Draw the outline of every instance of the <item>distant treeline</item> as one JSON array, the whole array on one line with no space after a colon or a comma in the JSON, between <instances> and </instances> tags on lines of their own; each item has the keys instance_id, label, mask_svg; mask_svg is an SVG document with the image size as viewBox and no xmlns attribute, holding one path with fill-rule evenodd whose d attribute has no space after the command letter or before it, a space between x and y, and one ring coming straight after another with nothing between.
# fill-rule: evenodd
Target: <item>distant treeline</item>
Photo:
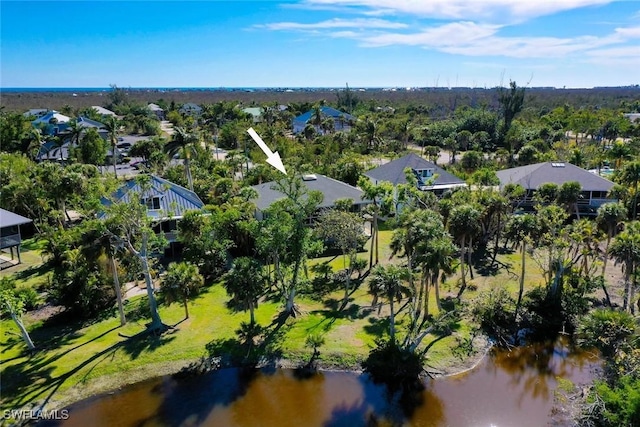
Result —
<instances>
[{"instance_id":1,"label":"distant treeline","mask_svg":"<svg viewBox=\"0 0 640 427\"><path fill-rule=\"evenodd\" d=\"M433 116L445 117L461 106L496 108L498 104L497 89L463 88L424 88L411 90L401 89L394 90L369 89L362 91L354 88L350 90L360 103L369 103L373 106L421 106ZM130 102L142 104L161 101L183 103L209 104L225 101L237 101L245 106L262 105L275 102L281 104L324 101L330 104L336 103L338 90L332 89L321 89L287 92L280 90L240 91L218 90L186 91L174 90L169 92L150 89L125 89ZM575 108L587 107L591 108L632 109L640 100L640 86L610 87L580 89L527 88L525 105L529 108L554 108L565 104ZM96 105L105 106L109 101L107 92L83 91L75 92L1 92L1 104L5 111L25 111L31 108L70 109L80 109Z\"/></svg>"}]
</instances>

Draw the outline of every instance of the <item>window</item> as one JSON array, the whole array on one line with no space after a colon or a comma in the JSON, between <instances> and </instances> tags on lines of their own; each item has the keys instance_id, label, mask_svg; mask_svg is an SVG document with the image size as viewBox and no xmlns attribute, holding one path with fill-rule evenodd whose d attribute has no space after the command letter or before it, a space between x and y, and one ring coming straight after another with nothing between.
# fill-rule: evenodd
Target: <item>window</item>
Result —
<instances>
[{"instance_id":1,"label":"window","mask_svg":"<svg viewBox=\"0 0 640 427\"><path fill-rule=\"evenodd\" d=\"M142 199L141 203L145 204L146 208L149 210L159 210L160 208L160 197L150 197L148 198Z\"/></svg>"},{"instance_id":2,"label":"window","mask_svg":"<svg viewBox=\"0 0 640 427\"><path fill-rule=\"evenodd\" d=\"M415 170L416 173L419 178L429 178L433 176L434 170L430 168L426 169L421 169Z\"/></svg>"}]
</instances>

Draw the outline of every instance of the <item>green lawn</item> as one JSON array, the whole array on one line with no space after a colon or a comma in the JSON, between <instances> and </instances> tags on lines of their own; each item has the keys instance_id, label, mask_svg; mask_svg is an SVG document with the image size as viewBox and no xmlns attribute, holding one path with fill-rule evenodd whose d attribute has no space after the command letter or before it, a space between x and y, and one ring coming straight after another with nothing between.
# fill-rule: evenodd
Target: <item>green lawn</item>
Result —
<instances>
[{"instance_id":1,"label":"green lawn","mask_svg":"<svg viewBox=\"0 0 640 427\"><path fill-rule=\"evenodd\" d=\"M115 309L107 318L89 325L44 323L25 316L25 322L39 351L28 357L15 325L8 319L0 323L0 349L2 385L2 408L16 408L34 402L49 400L64 403L92 394L161 374L174 372L191 363L196 363L203 357L239 350L237 332L241 322L249 320L249 313L233 312L226 305L227 293L219 283L206 288L189 306L190 318L185 321L183 305L160 306L160 314L164 323L173 327L159 337L143 334L147 320L146 315L120 328ZM271 352L300 364L308 359L312 351L304 346L306 337L311 333L324 335L325 342L320 348L320 363L326 367L355 367L366 357L376 338L387 333L386 307L379 317L377 311L370 308L371 300L364 282L351 296L350 305L342 312L335 310L336 302L342 300L343 292L338 290L321 301L302 296L296 300L301 314L282 323L277 321L282 305L275 301L262 301L256 312L257 322L266 328L265 339ZM502 269L495 274L477 275L472 286L462 298L468 301L483 289L504 286L516 295L520 259L517 254L499 256L500 261L510 267L511 274ZM470 337L471 327L463 320L454 335L440 340L428 351L429 365L438 370L460 363L452 351L459 337ZM391 231L383 230L380 234L380 262L388 262ZM526 278L529 287L541 281L537 265L530 260ZM457 277L452 277L442 286L442 297L457 294ZM126 304L130 319L140 304L146 304L146 296L142 296ZM22 286L33 285L43 278L33 274L22 281ZM335 269L343 268L342 257L338 256L330 262ZM311 263L330 261L332 257L313 259ZM431 297L431 311L436 312L436 301ZM368 252L363 252L359 256L368 259ZM437 338L427 337L425 345Z\"/></svg>"}]
</instances>

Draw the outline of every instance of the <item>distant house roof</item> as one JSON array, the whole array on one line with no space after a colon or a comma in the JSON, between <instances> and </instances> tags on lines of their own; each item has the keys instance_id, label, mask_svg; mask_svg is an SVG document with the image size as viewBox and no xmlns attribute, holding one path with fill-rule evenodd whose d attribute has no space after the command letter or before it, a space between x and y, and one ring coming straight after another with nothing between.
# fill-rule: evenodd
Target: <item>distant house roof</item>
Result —
<instances>
[{"instance_id":1,"label":"distant house roof","mask_svg":"<svg viewBox=\"0 0 640 427\"><path fill-rule=\"evenodd\" d=\"M37 125L41 123L49 124L52 119L56 119L58 124L67 123L72 119L69 117L61 114L53 110L31 122L33 125Z\"/></svg>"},{"instance_id":2,"label":"distant house roof","mask_svg":"<svg viewBox=\"0 0 640 427\"><path fill-rule=\"evenodd\" d=\"M143 198L148 200L157 198L159 203L158 205L159 209L147 209L148 216L154 220L159 220L171 218L176 219L180 219L187 210L200 210L204 208L204 204L200 198L193 192L183 187L159 177L155 175L150 175L151 180L150 185L150 189L143 191L139 182L135 179L129 180L114 193L111 198L102 198L101 203L105 206L109 206L113 203L126 202L130 202L133 196L137 200ZM97 216L101 219L105 217L107 213L103 212Z\"/></svg>"},{"instance_id":3,"label":"distant house roof","mask_svg":"<svg viewBox=\"0 0 640 427\"><path fill-rule=\"evenodd\" d=\"M622 115L624 116L624 117L629 119L632 122L640 121L640 113L626 113Z\"/></svg>"},{"instance_id":4,"label":"distant house roof","mask_svg":"<svg viewBox=\"0 0 640 427\"><path fill-rule=\"evenodd\" d=\"M88 118L83 116L80 116L77 120L78 125L79 125L84 128L95 128L100 129L105 127L105 125L97 121Z\"/></svg>"},{"instance_id":5,"label":"distant house roof","mask_svg":"<svg viewBox=\"0 0 640 427\"><path fill-rule=\"evenodd\" d=\"M91 108L94 110L99 114L105 116L116 116L116 114L112 111L100 106L92 106Z\"/></svg>"},{"instance_id":6,"label":"distant house roof","mask_svg":"<svg viewBox=\"0 0 640 427\"><path fill-rule=\"evenodd\" d=\"M186 103L182 105L182 106L179 110L180 112L185 113L199 113L202 111L202 107L194 103Z\"/></svg>"},{"instance_id":7,"label":"distant house roof","mask_svg":"<svg viewBox=\"0 0 640 427\"><path fill-rule=\"evenodd\" d=\"M258 107L246 107L248 108L243 108L242 111L253 116L255 118L259 118L262 114L262 108Z\"/></svg>"},{"instance_id":8,"label":"distant house roof","mask_svg":"<svg viewBox=\"0 0 640 427\"><path fill-rule=\"evenodd\" d=\"M354 204L370 204L370 200L362 200L363 191L359 189L343 182L318 174L304 175L303 182L308 190L316 190L322 192L324 197L322 202L320 203L319 208L327 208L335 205L336 200L343 199L352 199ZM257 191L259 197L255 203L258 209L262 211L266 209L277 200L283 199L287 196L271 187L275 187L275 181L259 184L251 187Z\"/></svg>"},{"instance_id":9,"label":"distant house roof","mask_svg":"<svg viewBox=\"0 0 640 427\"><path fill-rule=\"evenodd\" d=\"M152 103L148 104L147 108L152 111L164 111L161 107L156 104Z\"/></svg>"},{"instance_id":10,"label":"distant house roof","mask_svg":"<svg viewBox=\"0 0 640 427\"><path fill-rule=\"evenodd\" d=\"M26 117L40 117L45 114L49 111L48 109L44 109L40 108L41 109L31 109L24 113L23 115Z\"/></svg>"},{"instance_id":11,"label":"distant house roof","mask_svg":"<svg viewBox=\"0 0 640 427\"><path fill-rule=\"evenodd\" d=\"M415 154L412 153L403 157L394 160L388 163L363 173L367 177L380 182L384 181L392 183L394 186L407 183L405 172L406 167L414 170L433 169L434 175L437 175L435 180L431 187L435 189L467 185L465 181L455 176L436 165Z\"/></svg>"},{"instance_id":12,"label":"distant house roof","mask_svg":"<svg viewBox=\"0 0 640 427\"><path fill-rule=\"evenodd\" d=\"M45 141L40 147L40 149L36 157L38 161L51 160L67 160L69 157L69 142L65 142L62 146L54 148L56 142L52 141Z\"/></svg>"},{"instance_id":13,"label":"distant house roof","mask_svg":"<svg viewBox=\"0 0 640 427\"><path fill-rule=\"evenodd\" d=\"M584 191L601 191L608 192L615 184L608 180L579 167L569 163L559 162L544 162L535 164L502 170L497 172L501 188L510 183L522 185L526 190L535 190L545 183L554 183L561 186L564 182L576 181L580 183Z\"/></svg>"},{"instance_id":14,"label":"distant house roof","mask_svg":"<svg viewBox=\"0 0 640 427\"><path fill-rule=\"evenodd\" d=\"M14 226L29 223L33 221L30 219L14 213L10 211L0 208L0 228L10 227Z\"/></svg>"},{"instance_id":15,"label":"distant house roof","mask_svg":"<svg viewBox=\"0 0 640 427\"><path fill-rule=\"evenodd\" d=\"M347 113L342 112L334 108L324 106L319 108L324 116L333 117L331 118L337 119L341 118L347 120L355 120L355 117ZM313 115L316 109L312 109L301 115L294 118L294 122L298 122L305 123L309 121Z\"/></svg>"}]
</instances>

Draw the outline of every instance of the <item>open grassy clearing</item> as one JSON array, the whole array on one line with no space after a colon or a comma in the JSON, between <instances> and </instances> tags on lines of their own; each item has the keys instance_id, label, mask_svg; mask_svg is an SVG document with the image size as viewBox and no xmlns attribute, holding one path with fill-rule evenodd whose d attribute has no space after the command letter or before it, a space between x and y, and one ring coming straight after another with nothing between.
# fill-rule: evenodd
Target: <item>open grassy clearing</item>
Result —
<instances>
[{"instance_id":1,"label":"open grassy clearing","mask_svg":"<svg viewBox=\"0 0 640 427\"><path fill-rule=\"evenodd\" d=\"M39 351L28 357L15 324L6 319L1 322L0 355L2 362L2 408L16 408L35 402L51 401L61 404L150 377L175 372L206 357L245 352L236 332L243 321L249 321L249 313L231 311L226 304L228 297L224 288L219 283L208 287L189 304L190 319L185 320L182 304L160 305L160 316L170 329L160 337L144 334L147 317L146 296L135 297L126 305L129 323L120 328L115 309L103 319L87 325L40 320L25 314L25 322ZM256 312L256 321L266 329L262 355L287 360L290 366L307 362L312 351L304 345L307 337L311 333L324 335L325 342L320 348L320 365L325 368L357 369L378 337L384 336L388 332L387 307L372 307L366 283L362 283L351 295L350 305L342 312L335 310L344 293L339 289L318 301L302 294L296 299L300 314L283 322L277 321L282 306L279 301L263 300ZM437 340L428 353L428 365L437 371L451 371L466 363L453 352L459 341L471 337L471 327L464 319L451 336L439 339L435 336L426 337L425 345ZM498 256L500 262L509 266L510 273L504 269L483 275L477 274L462 299L468 301L485 289L505 285L515 296L520 265L520 254L507 254ZM380 262L389 262L391 231L383 229L380 234ZM528 259L526 282L528 288L541 282L541 275L535 263ZM442 285L442 298L457 294L458 277L454 275ZM310 264L330 261L334 271L344 267L342 256L313 259ZM34 274L21 282L21 286L35 285L41 277ZM369 260L369 243L359 257ZM435 297L432 293L430 311L437 312Z\"/></svg>"}]
</instances>

